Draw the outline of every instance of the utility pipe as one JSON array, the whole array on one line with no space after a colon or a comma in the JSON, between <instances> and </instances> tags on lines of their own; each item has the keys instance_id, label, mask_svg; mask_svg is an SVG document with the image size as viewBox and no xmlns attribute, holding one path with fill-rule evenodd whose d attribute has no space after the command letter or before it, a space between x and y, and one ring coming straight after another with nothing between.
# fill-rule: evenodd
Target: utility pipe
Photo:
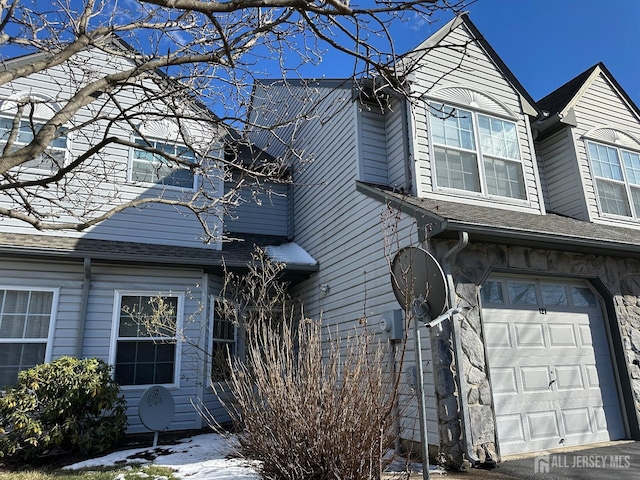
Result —
<instances>
[{"instance_id":1,"label":"utility pipe","mask_svg":"<svg viewBox=\"0 0 640 480\"><path fill-rule=\"evenodd\" d=\"M83 269L84 274L80 308L78 329L76 345L76 356L79 360L82 355L86 322L86 317L88 309L88 302L91 277L91 258L87 257L84 258Z\"/></svg>"},{"instance_id":2,"label":"utility pipe","mask_svg":"<svg viewBox=\"0 0 640 480\"><path fill-rule=\"evenodd\" d=\"M478 463L479 459L474 453L469 431L470 425L470 417L466 402L468 393L464 379L463 362L463 356L460 333L460 326L456 319L456 310L451 314L451 320L453 343L455 354L455 359L456 372L459 394L459 401L462 418L462 432L464 440L465 450L467 457L472 464ZM448 286L449 304L450 308L455 308L457 301L455 290L455 285L449 261L451 257L459 252L468 245L468 233L460 230L458 242L444 255L441 266L446 277Z\"/></svg>"},{"instance_id":3,"label":"utility pipe","mask_svg":"<svg viewBox=\"0 0 640 480\"><path fill-rule=\"evenodd\" d=\"M427 308L424 308L425 300L421 297L414 301L412 308L413 317L414 347L415 352L416 380L415 384L418 403L420 427L422 466L422 474L423 480L429 480L429 471L430 467L428 451L427 419L426 408L426 402L424 390L424 376L421 335L420 334L419 323L431 321L430 315Z\"/></svg>"}]
</instances>

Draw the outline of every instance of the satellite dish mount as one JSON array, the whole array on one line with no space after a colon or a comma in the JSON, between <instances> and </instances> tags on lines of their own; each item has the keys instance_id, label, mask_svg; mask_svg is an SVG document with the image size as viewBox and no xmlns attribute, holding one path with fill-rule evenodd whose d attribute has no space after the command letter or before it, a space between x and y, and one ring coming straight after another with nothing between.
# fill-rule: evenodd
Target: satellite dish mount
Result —
<instances>
[{"instance_id":1,"label":"satellite dish mount","mask_svg":"<svg viewBox=\"0 0 640 480\"><path fill-rule=\"evenodd\" d=\"M398 302L406 312L411 311L413 318L416 372L416 394L418 398L423 468L423 480L429 480L429 466L426 412L426 403L424 393L424 377L421 340L419 326L419 322L423 322L432 328L450 315L453 309L444 313L448 296L447 281L442 269L439 264L430 253L420 247L408 247L400 250L395 256L391 265L391 278L393 291Z\"/></svg>"}]
</instances>

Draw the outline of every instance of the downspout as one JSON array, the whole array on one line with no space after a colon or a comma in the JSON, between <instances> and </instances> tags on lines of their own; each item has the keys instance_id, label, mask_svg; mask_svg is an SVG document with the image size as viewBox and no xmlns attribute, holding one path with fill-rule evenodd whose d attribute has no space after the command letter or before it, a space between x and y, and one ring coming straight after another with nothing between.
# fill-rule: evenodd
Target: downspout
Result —
<instances>
[{"instance_id":1,"label":"downspout","mask_svg":"<svg viewBox=\"0 0 640 480\"><path fill-rule=\"evenodd\" d=\"M413 173L415 158L413 154L412 131L412 126L410 116L409 100L407 99L401 100L402 115L404 119L403 126L405 141L403 144L405 163L404 161L405 187L406 191L413 193L418 190L413 188Z\"/></svg>"},{"instance_id":2,"label":"downspout","mask_svg":"<svg viewBox=\"0 0 640 480\"><path fill-rule=\"evenodd\" d=\"M77 337L76 350L76 356L79 360L82 355L82 350L84 341L84 337L86 322L86 317L88 309L88 302L91 277L91 258L87 257L84 260L83 269L84 273L83 286L80 307L80 313Z\"/></svg>"},{"instance_id":3,"label":"downspout","mask_svg":"<svg viewBox=\"0 0 640 480\"><path fill-rule=\"evenodd\" d=\"M480 461L473 451L473 447L469 430L470 426L470 416L466 401L468 392L464 380L463 364L462 360L463 356L460 332L460 323L456 321L456 314L452 314L451 319L454 353L455 351L455 364L459 395L460 408L462 419L461 429L465 448L465 454L472 465L476 465ZM458 242L444 255L441 266L446 277L448 288L448 301L450 309L456 306L456 298L455 285L449 261L450 257L458 253L468 245L468 233L460 230Z\"/></svg>"}]
</instances>

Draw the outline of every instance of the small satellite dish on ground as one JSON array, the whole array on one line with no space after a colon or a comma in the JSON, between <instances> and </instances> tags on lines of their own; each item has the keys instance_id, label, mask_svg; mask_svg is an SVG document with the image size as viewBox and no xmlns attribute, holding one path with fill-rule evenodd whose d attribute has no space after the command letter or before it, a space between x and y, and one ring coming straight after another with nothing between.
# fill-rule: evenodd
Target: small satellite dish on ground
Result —
<instances>
[{"instance_id":1,"label":"small satellite dish on ground","mask_svg":"<svg viewBox=\"0 0 640 480\"><path fill-rule=\"evenodd\" d=\"M163 430L168 427L174 418L175 410L175 405L174 400L170 392L165 388L161 386L152 386L145 391L139 402L139 418L146 427L155 432L153 447L157 446L158 436L159 431Z\"/></svg>"},{"instance_id":2,"label":"small satellite dish on ground","mask_svg":"<svg viewBox=\"0 0 640 480\"><path fill-rule=\"evenodd\" d=\"M391 271L392 287L397 300L405 310L412 307L415 300L421 298L426 301L431 318L435 318L444 312L447 301L447 288L446 279L441 267L434 257L424 249L417 247L407 247L400 250L392 260Z\"/></svg>"}]
</instances>

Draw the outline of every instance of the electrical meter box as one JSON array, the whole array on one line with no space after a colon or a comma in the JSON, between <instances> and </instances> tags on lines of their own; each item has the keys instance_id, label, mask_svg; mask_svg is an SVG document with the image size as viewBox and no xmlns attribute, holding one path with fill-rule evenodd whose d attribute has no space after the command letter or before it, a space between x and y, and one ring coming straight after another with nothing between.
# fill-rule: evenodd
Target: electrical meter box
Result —
<instances>
[{"instance_id":1,"label":"electrical meter box","mask_svg":"<svg viewBox=\"0 0 640 480\"><path fill-rule=\"evenodd\" d=\"M404 325L403 310L397 309L381 313L380 329L389 341L395 342L403 340L404 336Z\"/></svg>"}]
</instances>

